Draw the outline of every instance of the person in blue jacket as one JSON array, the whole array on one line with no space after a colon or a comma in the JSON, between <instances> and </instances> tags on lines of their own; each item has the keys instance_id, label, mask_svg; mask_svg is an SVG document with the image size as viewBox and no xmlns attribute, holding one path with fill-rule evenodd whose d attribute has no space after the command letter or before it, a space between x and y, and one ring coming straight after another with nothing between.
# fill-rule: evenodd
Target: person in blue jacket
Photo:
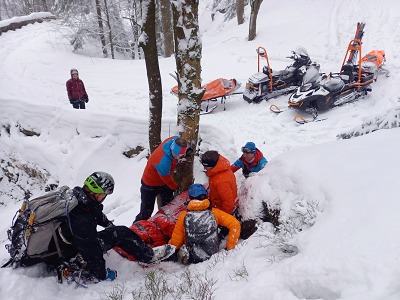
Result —
<instances>
[{"instance_id":1,"label":"person in blue jacket","mask_svg":"<svg viewBox=\"0 0 400 300\"><path fill-rule=\"evenodd\" d=\"M247 142L241 149L243 153L241 157L234 162L231 166L231 171L235 172L240 169L242 169L243 175L247 178L252 173L256 173L263 169L268 162L261 151L257 149L255 143L251 142Z\"/></svg>"}]
</instances>

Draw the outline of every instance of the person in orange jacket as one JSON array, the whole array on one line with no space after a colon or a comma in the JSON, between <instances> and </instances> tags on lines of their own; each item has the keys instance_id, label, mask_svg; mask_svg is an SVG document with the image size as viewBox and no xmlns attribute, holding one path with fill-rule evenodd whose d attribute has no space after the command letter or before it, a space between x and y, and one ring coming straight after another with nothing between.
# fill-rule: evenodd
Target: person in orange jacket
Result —
<instances>
[{"instance_id":1,"label":"person in orange jacket","mask_svg":"<svg viewBox=\"0 0 400 300\"><path fill-rule=\"evenodd\" d=\"M155 201L158 194L161 198L161 206L168 204L173 198L174 191L178 190L178 185L173 178L172 175L176 167L178 160L187 156L187 152L189 148L187 142L184 138L177 136L173 136L163 141L150 156L149 158L141 179L141 186L140 190L141 194L141 205L139 214L136 217L134 222L141 220L145 220L151 217L154 209Z\"/></svg>"},{"instance_id":2,"label":"person in orange jacket","mask_svg":"<svg viewBox=\"0 0 400 300\"><path fill-rule=\"evenodd\" d=\"M237 195L237 189L236 178L230 167L230 161L215 151L207 151L201 155L201 163L204 167L206 171L206 174L209 178L209 199L211 200L212 206L217 208L229 214L233 214L236 209L238 204Z\"/></svg>"},{"instance_id":3,"label":"person in orange jacket","mask_svg":"<svg viewBox=\"0 0 400 300\"><path fill-rule=\"evenodd\" d=\"M238 220L234 217L217 208L211 208L210 200L207 199L207 191L202 184L194 184L189 187L188 194L190 200L187 209L180 214L171 237L168 244L172 245L179 249L178 256L179 260L184 264L193 263L198 263L206 260L219 251L219 247L220 241L218 235L218 226L226 227L229 231L225 249L228 250L234 249L240 236L241 226Z\"/></svg>"}]
</instances>

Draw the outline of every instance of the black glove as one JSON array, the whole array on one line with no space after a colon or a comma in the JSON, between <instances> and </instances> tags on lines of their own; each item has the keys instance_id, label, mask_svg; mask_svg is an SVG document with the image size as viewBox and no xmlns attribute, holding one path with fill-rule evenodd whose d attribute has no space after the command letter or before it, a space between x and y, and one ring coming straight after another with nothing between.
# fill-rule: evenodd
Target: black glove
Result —
<instances>
[{"instance_id":1,"label":"black glove","mask_svg":"<svg viewBox=\"0 0 400 300\"><path fill-rule=\"evenodd\" d=\"M180 191L179 186L177 189L173 191L173 198L174 198L181 194Z\"/></svg>"},{"instance_id":2,"label":"black glove","mask_svg":"<svg viewBox=\"0 0 400 300\"><path fill-rule=\"evenodd\" d=\"M75 99L71 99L69 100L70 104L75 104L76 102L76 100Z\"/></svg>"},{"instance_id":3,"label":"black glove","mask_svg":"<svg viewBox=\"0 0 400 300\"><path fill-rule=\"evenodd\" d=\"M86 98L85 101L87 104L89 102L89 98Z\"/></svg>"}]
</instances>

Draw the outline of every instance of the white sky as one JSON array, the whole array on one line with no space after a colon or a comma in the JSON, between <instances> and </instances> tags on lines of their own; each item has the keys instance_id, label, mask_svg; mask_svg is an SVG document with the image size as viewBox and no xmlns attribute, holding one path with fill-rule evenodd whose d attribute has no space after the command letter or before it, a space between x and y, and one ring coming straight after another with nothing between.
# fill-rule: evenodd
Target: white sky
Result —
<instances>
[{"instance_id":1,"label":"white sky","mask_svg":"<svg viewBox=\"0 0 400 300\"><path fill-rule=\"evenodd\" d=\"M264 223L250 239L239 242L238 248L227 253L223 251L209 261L189 267L191 271L205 273L217 281L215 299L364 299L400 299L399 271L400 225L398 200L400 129L384 130L349 140L337 140L337 134L351 132L376 116L391 123L395 122L400 108L398 92L400 56L400 2L394 0L370 1L346 1L288 0L277 4L263 1L258 19L258 35L255 41L247 42L249 10L246 10L246 24L237 27L236 20L223 24L223 16L217 15L212 23L209 9L202 3L200 23L203 44L202 75L203 84L220 77L237 79L244 86L248 77L257 71L256 47L263 46L267 49L272 69L278 70L288 65L290 52L298 46L306 48L312 60L318 62L324 72L339 71L348 43L353 38L358 20L366 22L363 44L364 53L374 49L385 49L387 58L386 68L391 72L390 78L380 77L373 85L373 91L363 100L332 109L319 116L328 120L300 126L292 121L297 112L291 110L276 116L269 111L270 103L286 107L288 96L250 105L239 95L229 96L225 112L221 105L212 113L200 117L201 150L216 149L232 162L239 157L241 145L253 140L269 161L267 167L256 176L245 180L238 170L237 176L243 213L249 217L257 215L262 201L281 209L282 231L274 234L271 224ZM81 185L87 175L96 170L108 171L116 180L115 193L105 202L105 213L118 224L129 226L138 212L140 203L140 178L146 162L145 153L128 160L121 152L140 145L148 148L148 88L144 61L104 59L89 49L75 54L56 22L31 25L0 35L0 165L3 169L8 162L15 159L30 166L37 166L51 174L52 180L70 186ZM10 299L104 299L116 283L125 284L127 299L132 299L130 292L144 284L143 275L149 270L160 268L177 281L184 267L178 263L164 262L147 270L111 251L106 258L108 267L118 270L117 282L102 282L85 289L66 284L61 285L40 266L24 269L0 269L0 293ZM0 184L0 229L0 261L4 263L8 260L6 231L22 197L21 191L3 180ZM175 80L167 74L175 72L174 58L160 59L164 101L162 139L176 133L176 112L177 98L169 93ZM71 68L77 68L89 94L87 110L73 110L67 99L65 85ZM40 193L44 183L21 175L17 184L30 187L36 193ZM203 183L207 180L197 159L195 165L196 182ZM40 132L40 137L27 137L19 132L19 127ZM242 277L234 275L244 267L249 275Z\"/></svg>"}]
</instances>

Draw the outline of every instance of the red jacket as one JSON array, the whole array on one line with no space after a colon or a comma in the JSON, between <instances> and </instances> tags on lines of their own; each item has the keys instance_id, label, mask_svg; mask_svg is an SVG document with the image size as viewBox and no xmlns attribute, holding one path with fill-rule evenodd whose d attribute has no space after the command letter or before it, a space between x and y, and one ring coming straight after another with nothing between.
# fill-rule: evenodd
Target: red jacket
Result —
<instances>
[{"instance_id":1,"label":"red jacket","mask_svg":"<svg viewBox=\"0 0 400 300\"><path fill-rule=\"evenodd\" d=\"M237 206L237 189L236 178L230 167L230 163L228 159L219 154L219 158L216 166L206 172L206 174L209 178L209 198L211 201L212 207L215 207L229 214L233 213Z\"/></svg>"},{"instance_id":2,"label":"red jacket","mask_svg":"<svg viewBox=\"0 0 400 300\"><path fill-rule=\"evenodd\" d=\"M151 247L157 247L166 244L171 237L177 220L182 211L186 210L186 203L188 200L188 192L186 191L176 197L169 203L161 208L155 215L148 219L135 222L129 228L139 236L143 241ZM117 252L123 256L131 260L135 260L136 259L118 247L113 247Z\"/></svg>"},{"instance_id":3,"label":"red jacket","mask_svg":"<svg viewBox=\"0 0 400 300\"><path fill-rule=\"evenodd\" d=\"M177 139L180 136L173 136L163 141L150 156L142 176L142 180L146 185L151 186L159 186L166 185L172 190L176 190L178 187L172 176L177 164L177 160L173 159L171 152L170 147L173 141Z\"/></svg>"},{"instance_id":4,"label":"red jacket","mask_svg":"<svg viewBox=\"0 0 400 300\"><path fill-rule=\"evenodd\" d=\"M78 78L77 80L70 78L66 83L66 87L68 95L69 100L88 100L88 97L83 81Z\"/></svg>"}]
</instances>

